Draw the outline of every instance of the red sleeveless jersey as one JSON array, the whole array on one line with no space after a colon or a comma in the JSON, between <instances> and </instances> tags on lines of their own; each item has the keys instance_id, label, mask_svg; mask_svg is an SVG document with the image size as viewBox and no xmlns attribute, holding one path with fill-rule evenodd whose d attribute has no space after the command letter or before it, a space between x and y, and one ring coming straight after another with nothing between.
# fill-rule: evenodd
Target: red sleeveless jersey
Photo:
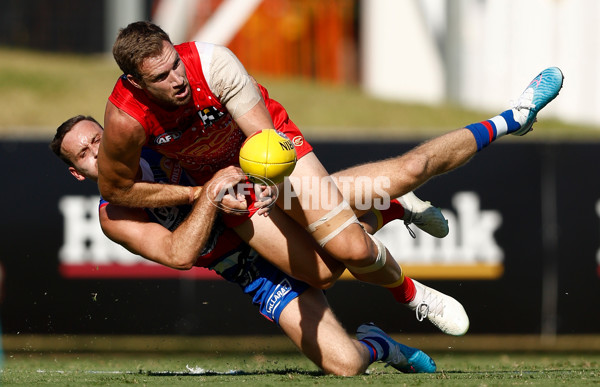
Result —
<instances>
[{"instance_id":1,"label":"red sleeveless jersey","mask_svg":"<svg viewBox=\"0 0 600 387\"><path fill-rule=\"evenodd\" d=\"M201 61L194 41L174 46L185 67L192 94L191 102L173 111L166 110L148 98L144 92L130 84L124 76L119 79L109 97L109 101L139 122L145 130L147 138L146 146L168 157L180 160L181 164L198 184L203 184L218 170L230 165L238 165L239 148L246 138L225 107L211 91L202 71ZM260 86L261 93L274 122L275 128L287 134L297 147L297 158L311 151L312 147L305 141L299 130L289 118L286 111L279 103L270 99L265 88Z\"/></svg>"},{"instance_id":2,"label":"red sleeveless jersey","mask_svg":"<svg viewBox=\"0 0 600 387\"><path fill-rule=\"evenodd\" d=\"M144 92L130 84L125 77L121 77L109 98L114 105L137 120L145 130L147 139L146 146L170 158L178 159L186 170L190 173L197 183L201 184L219 169L237 163L239 149L245 137L225 108L211 91L202 73L200 59L194 43L185 43L175 47L185 67L192 94L192 98L188 104L173 111L165 110L148 98Z\"/></svg>"}]
</instances>

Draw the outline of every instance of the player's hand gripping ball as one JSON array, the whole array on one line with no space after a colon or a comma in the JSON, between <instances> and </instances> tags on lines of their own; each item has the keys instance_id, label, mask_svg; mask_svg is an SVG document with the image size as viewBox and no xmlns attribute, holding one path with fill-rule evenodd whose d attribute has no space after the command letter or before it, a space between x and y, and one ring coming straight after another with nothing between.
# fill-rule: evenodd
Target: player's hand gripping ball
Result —
<instances>
[{"instance_id":1,"label":"player's hand gripping ball","mask_svg":"<svg viewBox=\"0 0 600 387\"><path fill-rule=\"evenodd\" d=\"M245 140L240 150L239 160L240 166L253 182L260 184L266 184L270 185L283 182L284 178L291 174L296 164L296 152L293 144L286 135L273 129L264 129L256 132Z\"/></svg>"}]
</instances>

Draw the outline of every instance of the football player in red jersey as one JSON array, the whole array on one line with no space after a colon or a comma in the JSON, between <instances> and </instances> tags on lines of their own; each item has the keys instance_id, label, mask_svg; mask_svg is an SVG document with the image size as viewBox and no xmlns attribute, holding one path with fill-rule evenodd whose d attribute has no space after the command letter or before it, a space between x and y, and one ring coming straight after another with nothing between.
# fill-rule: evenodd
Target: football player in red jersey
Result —
<instances>
[{"instance_id":1,"label":"football player in red jersey","mask_svg":"<svg viewBox=\"0 0 600 387\"><path fill-rule=\"evenodd\" d=\"M132 252L145 258L175 269L188 270L196 266L207 267L217 272L228 281L238 283L265 317L279 326L302 352L325 372L340 375L357 375L363 373L372 362L380 360L403 372L435 372L436 366L432 359L422 351L400 344L372 324L363 324L357 330L357 340L350 338L333 313L322 291L314 288L285 274L261 258L255 250L251 249L230 229L223 227L218 207L214 205L218 200L220 190L228 188L244 178L239 168L230 166L215 173L213 179L217 184L208 184L212 189L195 199L192 207L185 203L174 211L163 207L161 213L174 213L174 217L153 217L153 209L118 206L101 199L99 207L101 228L106 235ZM58 157L67 163L70 173L79 180L97 180L97 154L103 132L99 123L91 117L77 116L66 121L59 127L50 147ZM183 173L173 174L178 161L165 162L165 157L144 148L141 161L141 180L162 183L178 183L190 185ZM154 170L162 170L168 181L157 180ZM278 302L269 302L276 297Z\"/></svg>"},{"instance_id":2,"label":"football player in red jersey","mask_svg":"<svg viewBox=\"0 0 600 387\"><path fill-rule=\"evenodd\" d=\"M291 176L293 198L278 197L279 212L275 207L269 217L254 216L259 206L252 204L247 214L231 224L239 235L265 258L289 274L317 286L327 287L336 280L337 262L348 269L357 279L388 288L397 301L416 311L417 318L429 320L446 334L459 335L465 334L469 326L469 318L460 302L407 277L382 242L362 229L355 212L360 198L353 196L358 191L352 187L345 198L281 105L271 99L263 86L256 87L238 59L225 47L199 42L187 42L174 46L165 32L153 23L135 22L121 30L113 47L113 55L123 73L109 98L105 115L106 132L99 150L99 188L104 197L115 204L143 207L191 203L200 192L199 188L164 186L135 180L142 146L152 147L166 156L178 159L198 184L204 184L218 169L237 163L237 154L243 139L264 128L274 128L284 133L297 144L298 162ZM514 107L489 120L467 126L433 139L398 157L353 168L342 173L348 176L382 177L388 180L390 186L382 193L370 188L357 194L375 199L397 198L415 189L432 177L452 170L462 165L491 142L507 134L523 135L530 130L539 111L557 95L562 85L562 73L556 68L549 68L540 73L521 96ZM272 246L287 242L293 266L274 253ZM317 191L306 186L315 179L323 183ZM314 243L306 243L305 229L311 234ZM443 227L434 234L445 236L448 227ZM324 267L319 263L334 260Z\"/></svg>"}]
</instances>

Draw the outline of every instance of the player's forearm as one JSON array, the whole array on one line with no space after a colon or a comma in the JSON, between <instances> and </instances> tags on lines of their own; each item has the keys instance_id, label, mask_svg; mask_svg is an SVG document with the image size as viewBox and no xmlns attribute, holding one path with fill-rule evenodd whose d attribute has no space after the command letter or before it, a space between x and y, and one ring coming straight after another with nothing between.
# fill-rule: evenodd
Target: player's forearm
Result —
<instances>
[{"instance_id":1,"label":"player's forearm","mask_svg":"<svg viewBox=\"0 0 600 387\"><path fill-rule=\"evenodd\" d=\"M172 233L170 247L170 260L180 269L187 269L191 268L204 248L209 239L220 207L234 208L240 211L247 209L244 196L237 198L224 193L228 189L232 189L235 184L244 180L245 176L239 167L229 166L219 171L206 183L205 188L198 197L190 213L184 222Z\"/></svg>"},{"instance_id":2,"label":"player's forearm","mask_svg":"<svg viewBox=\"0 0 600 387\"><path fill-rule=\"evenodd\" d=\"M189 269L193 266L209 239L217 215L218 209L205 195L195 203L191 212L183 223L172 233L171 240L170 260L175 268L182 269Z\"/></svg>"},{"instance_id":3,"label":"player's forearm","mask_svg":"<svg viewBox=\"0 0 600 387\"><path fill-rule=\"evenodd\" d=\"M115 187L108 184L104 184L100 181L99 186L102 196L111 203L122 206L141 208L152 208L188 204L196 198L201 190L201 187L192 187L146 182L135 182L129 186L121 187Z\"/></svg>"}]
</instances>

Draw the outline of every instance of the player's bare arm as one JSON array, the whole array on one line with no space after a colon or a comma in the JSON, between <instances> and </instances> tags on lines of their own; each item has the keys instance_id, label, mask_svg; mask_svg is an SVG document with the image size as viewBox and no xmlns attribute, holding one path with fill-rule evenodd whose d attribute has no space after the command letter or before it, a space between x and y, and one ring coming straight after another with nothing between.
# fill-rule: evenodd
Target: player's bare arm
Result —
<instances>
[{"instance_id":1,"label":"player's bare arm","mask_svg":"<svg viewBox=\"0 0 600 387\"><path fill-rule=\"evenodd\" d=\"M191 269L209 237L214 219L218 209L207 200L199 200L194 204L194 209L183 223L173 233L159 224L150 221L144 210L113 205L109 204L100 210L100 221L102 229L105 235L131 252L147 259L172 268L182 270L187 270Z\"/></svg>"},{"instance_id":2,"label":"player's bare arm","mask_svg":"<svg viewBox=\"0 0 600 387\"><path fill-rule=\"evenodd\" d=\"M188 262L177 262L171 259L167 252L165 241L170 237L171 232L157 223L151 222L143 209L125 207L109 204L100 209L99 214L101 227L104 233L108 238L124 247L129 251L145 258L172 268L180 269L184 269L188 268Z\"/></svg>"},{"instance_id":3,"label":"player's bare arm","mask_svg":"<svg viewBox=\"0 0 600 387\"><path fill-rule=\"evenodd\" d=\"M141 149L146 141L145 133L141 125L133 118L108 102L105 114L105 128L98 154L98 164L99 174L98 183L100 192L104 198L112 204L138 208L145 207L152 208L175 205L188 204L200 196L201 187L188 187L137 181Z\"/></svg>"},{"instance_id":4,"label":"player's bare arm","mask_svg":"<svg viewBox=\"0 0 600 387\"><path fill-rule=\"evenodd\" d=\"M261 100L245 114L237 118L236 122L242 131L247 137L259 130L266 129L274 127L271 117L263 101Z\"/></svg>"},{"instance_id":5,"label":"player's bare arm","mask_svg":"<svg viewBox=\"0 0 600 387\"><path fill-rule=\"evenodd\" d=\"M113 241L123 246L131 252L158 263L175 269L184 270L190 270L208 241L218 210L217 204L222 200L233 200L222 193L236 184L245 177L239 168L229 167L216 173L214 177L205 185L208 187L195 203L189 215L175 231L171 232L160 224L150 221L146 212L142 209L119 206L110 203L100 209L100 221L103 232ZM227 208L235 205L231 202L227 202Z\"/></svg>"}]
</instances>

